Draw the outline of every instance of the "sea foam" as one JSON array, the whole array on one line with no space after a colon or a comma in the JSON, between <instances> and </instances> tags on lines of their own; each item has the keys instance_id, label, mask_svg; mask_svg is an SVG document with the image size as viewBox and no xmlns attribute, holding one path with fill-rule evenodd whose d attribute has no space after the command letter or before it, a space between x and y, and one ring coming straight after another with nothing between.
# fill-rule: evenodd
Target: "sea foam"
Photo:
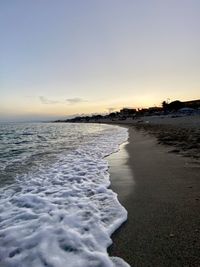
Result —
<instances>
[{"instance_id":1,"label":"sea foam","mask_svg":"<svg viewBox=\"0 0 200 267\"><path fill-rule=\"evenodd\" d=\"M112 242L110 236L127 218L127 211L122 207L118 201L117 196L109 187L110 183L106 156L118 150L120 144L127 140L128 134L125 128L106 126L104 130L100 134L92 135L89 141L80 143L76 148L65 153L61 153L57 158L50 166L42 165L36 170L27 172L23 175L17 175L15 184L0 189L0 266L11 267L61 267L65 266L76 267L125 267L130 266L118 257L110 257L107 253L107 248Z\"/></svg>"}]
</instances>

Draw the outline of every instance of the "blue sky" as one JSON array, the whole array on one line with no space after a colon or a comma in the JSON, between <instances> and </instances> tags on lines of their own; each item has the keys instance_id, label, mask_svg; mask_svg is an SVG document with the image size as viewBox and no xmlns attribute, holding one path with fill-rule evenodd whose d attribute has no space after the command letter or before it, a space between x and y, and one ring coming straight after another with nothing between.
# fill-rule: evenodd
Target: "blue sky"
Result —
<instances>
[{"instance_id":1,"label":"blue sky","mask_svg":"<svg viewBox=\"0 0 200 267\"><path fill-rule=\"evenodd\" d=\"M62 117L66 115L99 112L106 112L109 108L118 109L124 106L141 107L159 105L163 100L170 99L190 100L200 97L200 55L199 51L200 43L200 0L168 0L164 1L156 0L124 0L58 0L29 0L8 1L4 0L0 2L0 120L30 119Z\"/></svg>"}]
</instances>

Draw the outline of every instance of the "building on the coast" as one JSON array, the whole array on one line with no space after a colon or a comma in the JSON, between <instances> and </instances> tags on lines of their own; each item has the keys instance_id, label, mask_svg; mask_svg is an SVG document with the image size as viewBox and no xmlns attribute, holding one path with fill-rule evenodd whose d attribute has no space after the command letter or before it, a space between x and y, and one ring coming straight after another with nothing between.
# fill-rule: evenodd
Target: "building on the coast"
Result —
<instances>
[{"instance_id":1,"label":"building on the coast","mask_svg":"<svg viewBox=\"0 0 200 267\"><path fill-rule=\"evenodd\" d=\"M174 112L172 111L177 111L184 108L189 108L196 109L200 108L200 100L184 101L175 100L170 103L166 103L164 100L163 105L163 109L166 110L170 111Z\"/></svg>"}]
</instances>

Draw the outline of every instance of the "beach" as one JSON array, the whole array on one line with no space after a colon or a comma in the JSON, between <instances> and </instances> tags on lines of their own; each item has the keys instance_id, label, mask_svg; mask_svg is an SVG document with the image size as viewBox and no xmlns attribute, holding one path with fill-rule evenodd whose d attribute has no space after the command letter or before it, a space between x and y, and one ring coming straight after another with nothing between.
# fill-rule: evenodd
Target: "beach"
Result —
<instances>
[{"instance_id":1,"label":"beach","mask_svg":"<svg viewBox=\"0 0 200 267\"><path fill-rule=\"evenodd\" d=\"M198 158L192 157L191 152L185 156L180 152L170 153L175 149L173 144L167 145L159 141L158 137L153 131L149 132L149 130L132 124L124 124L129 130L129 138L128 142L121 150L118 154L109 158L111 181L111 187L118 195L119 201L128 210L128 220L112 235L113 244L109 249L110 255L121 257L132 266L139 267L143 267L190 266L195 267L200 266L200 229L199 225L200 217L200 167ZM173 125L169 123L164 123L166 128ZM181 129L180 123L176 123L175 127ZM186 128L191 130L191 123L189 123ZM146 123L150 129L153 123ZM196 129L198 129L198 123L194 123ZM160 132L167 132L161 127ZM159 125L154 122L154 125Z\"/></svg>"}]
</instances>

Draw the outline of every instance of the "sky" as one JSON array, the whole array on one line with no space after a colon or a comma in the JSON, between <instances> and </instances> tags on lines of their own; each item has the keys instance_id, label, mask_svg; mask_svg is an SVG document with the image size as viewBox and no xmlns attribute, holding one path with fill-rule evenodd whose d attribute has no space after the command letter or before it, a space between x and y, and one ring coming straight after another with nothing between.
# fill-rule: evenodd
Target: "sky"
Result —
<instances>
[{"instance_id":1,"label":"sky","mask_svg":"<svg viewBox=\"0 0 200 267\"><path fill-rule=\"evenodd\" d=\"M123 107L132 107L137 108L160 105L162 101L185 100L200 99L200 0L58 0L22 0L14 1L0 0L0 120L29 120L55 118L62 118L70 115L79 114L103 113L112 110L117 110Z\"/></svg>"}]
</instances>

